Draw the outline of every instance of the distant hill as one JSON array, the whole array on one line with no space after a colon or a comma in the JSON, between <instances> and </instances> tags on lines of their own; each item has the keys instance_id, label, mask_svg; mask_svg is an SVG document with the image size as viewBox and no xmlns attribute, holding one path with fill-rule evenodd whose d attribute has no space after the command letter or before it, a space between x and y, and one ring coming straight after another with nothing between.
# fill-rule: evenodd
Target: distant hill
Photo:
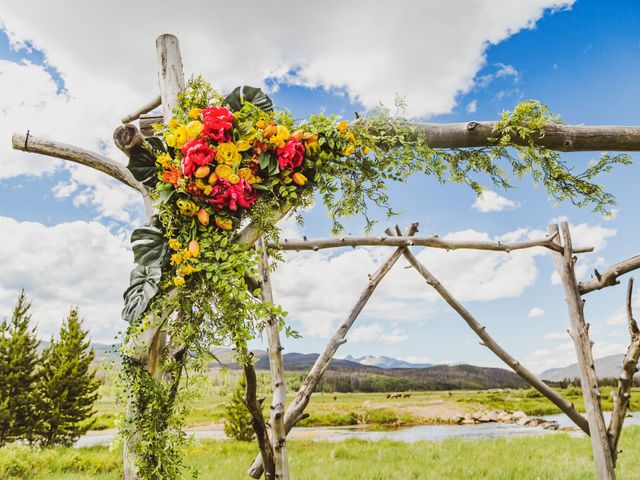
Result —
<instances>
[{"instance_id":1,"label":"distant hill","mask_svg":"<svg viewBox=\"0 0 640 480\"><path fill-rule=\"evenodd\" d=\"M380 367L384 369L401 368L427 368L433 366L432 364L424 363L412 363L402 360L385 356L371 356L371 355L355 358L349 355L343 359L364 365Z\"/></svg>"},{"instance_id":2,"label":"distant hill","mask_svg":"<svg viewBox=\"0 0 640 480\"><path fill-rule=\"evenodd\" d=\"M610 378L619 376L621 372L622 361L624 356L623 354L616 354L596 359L594 362L598 378ZM565 379L575 379L579 377L579 372L577 363L561 368L556 368L547 370L541 373L540 376L543 380L554 381L561 381ZM638 373L634 377L639 378Z\"/></svg>"}]
</instances>

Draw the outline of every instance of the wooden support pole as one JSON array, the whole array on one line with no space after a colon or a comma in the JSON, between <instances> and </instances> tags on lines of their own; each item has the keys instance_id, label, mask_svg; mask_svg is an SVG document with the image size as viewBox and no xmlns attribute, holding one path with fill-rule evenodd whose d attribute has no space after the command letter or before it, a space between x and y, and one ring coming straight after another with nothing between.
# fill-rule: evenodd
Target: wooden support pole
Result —
<instances>
[{"instance_id":1,"label":"wooden support pole","mask_svg":"<svg viewBox=\"0 0 640 480\"><path fill-rule=\"evenodd\" d=\"M602 273L595 270L595 277L583 283L579 283L579 290L581 295L610 286L619 284L618 278L625 274L640 268L640 255L636 255L614 264Z\"/></svg>"},{"instance_id":2,"label":"wooden support pole","mask_svg":"<svg viewBox=\"0 0 640 480\"><path fill-rule=\"evenodd\" d=\"M413 254L408 248L403 254L409 262L426 281L465 321L481 340L483 345L487 347L517 374L524 380L546 397L566 414L580 429L589 435L589 426L587 420L575 408L571 403L566 400L525 367L498 344L487 332L485 327L478 322L475 318L439 281Z\"/></svg>"},{"instance_id":3,"label":"wooden support pole","mask_svg":"<svg viewBox=\"0 0 640 480\"><path fill-rule=\"evenodd\" d=\"M563 253L553 251L553 258L557 271L561 278L568 310L570 325L570 335L573 341L577 357L582 391L591 438L594 459L598 480L615 480L615 473L612 452L607 431L604 420L599 388L592 353L592 343L588 334L589 326L584 319L584 302L580 295L574 269L576 258L573 252L569 227L567 222L561 222L560 229L562 236ZM549 234L558 238L558 225L550 225Z\"/></svg>"},{"instance_id":4,"label":"wooden support pole","mask_svg":"<svg viewBox=\"0 0 640 480\"><path fill-rule=\"evenodd\" d=\"M288 460L286 444L286 433L284 419L286 400L286 380L284 374L284 365L282 353L283 348L280 340L278 320L275 316L270 316L267 320L266 326L268 345L268 349L273 395L271 406L271 439L274 453L275 473L275 480L289 480ZM256 245L261 252L261 273L262 279L261 296L264 303L273 303L273 296L270 277L268 253L265 242L261 238Z\"/></svg>"},{"instance_id":5,"label":"wooden support pole","mask_svg":"<svg viewBox=\"0 0 640 480\"><path fill-rule=\"evenodd\" d=\"M311 396L329 365L338 348L346 342L346 335L379 284L401 256L406 247L399 247L370 277L369 281L356 303L347 317L338 327L326 346L323 352L316 360L292 402L286 410L284 423L287 435L300 419L310 400ZM248 470L248 475L258 480L263 474L263 464L259 455ZM418 223L413 223L405 234L410 237L418 230ZM387 234L392 235L393 233L390 229Z\"/></svg>"},{"instance_id":6,"label":"wooden support pole","mask_svg":"<svg viewBox=\"0 0 640 480\"><path fill-rule=\"evenodd\" d=\"M619 439L630 402L632 384L640 356L640 330L633 316L632 302L634 281L631 277L628 284L626 300L626 305L628 325L630 337L630 343L622 363L622 371L618 379L617 391L614 397L614 402L612 414L609 425L608 432L614 464L614 466L617 460Z\"/></svg>"}]
</instances>

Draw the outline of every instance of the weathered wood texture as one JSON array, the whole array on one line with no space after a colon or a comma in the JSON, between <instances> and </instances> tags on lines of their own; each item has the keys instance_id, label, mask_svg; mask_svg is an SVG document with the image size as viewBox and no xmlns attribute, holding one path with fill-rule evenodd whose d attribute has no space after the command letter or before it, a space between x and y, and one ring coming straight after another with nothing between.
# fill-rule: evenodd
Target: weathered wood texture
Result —
<instances>
[{"instance_id":1,"label":"weathered wood texture","mask_svg":"<svg viewBox=\"0 0 640 480\"><path fill-rule=\"evenodd\" d=\"M618 277L632 271L640 268L640 255L636 255L615 264L602 273L595 271L595 277L585 282L579 284L579 291L581 295L610 286L619 284Z\"/></svg>"},{"instance_id":2,"label":"weathered wood texture","mask_svg":"<svg viewBox=\"0 0 640 480\"><path fill-rule=\"evenodd\" d=\"M156 40L156 47L158 67L159 67L158 73L160 88L160 95L162 102L162 111L164 123L167 123L172 116L173 110L177 103L177 96L179 92L185 88L185 81L182 60L178 38L170 34L162 34Z\"/></svg>"},{"instance_id":3,"label":"weathered wood texture","mask_svg":"<svg viewBox=\"0 0 640 480\"><path fill-rule=\"evenodd\" d=\"M286 433L284 419L286 403L286 381L284 373L284 365L282 352L283 348L281 344L277 317L271 315L267 320L265 329L267 333L269 359L273 394L271 406L271 439L273 448L275 464L275 480L289 480L288 461L286 443ZM261 273L262 277L261 294L264 303L273 303L273 296L269 268L269 260L265 242L260 238L257 246L261 251Z\"/></svg>"},{"instance_id":4,"label":"weathered wood texture","mask_svg":"<svg viewBox=\"0 0 640 480\"><path fill-rule=\"evenodd\" d=\"M160 106L162 102L160 94L158 96L151 101L143 105L133 112L129 114L122 117L121 122L125 124L138 120L140 116L149 112Z\"/></svg>"},{"instance_id":5,"label":"weathered wood texture","mask_svg":"<svg viewBox=\"0 0 640 480\"><path fill-rule=\"evenodd\" d=\"M287 434L299 420L309 402L310 398L339 347L346 342L346 335L380 282L395 264L404 251L406 247L400 247L370 276L369 281L347 318L341 323L325 347L324 351L316 360L292 402L286 410L284 422ZM254 461L248 471L249 476L257 479L262 476L263 470L260 455ZM405 235L410 237L418 230L418 223L411 225ZM389 236L394 232L389 231Z\"/></svg>"},{"instance_id":6,"label":"weathered wood texture","mask_svg":"<svg viewBox=\"0 0 640 480\"><path fill-rule=\"evenodd\" d=\"M626 299L626 305L628 325L630 337L630 343L622 363L622 372L618 379L617 391L614 396L614 404L611 419L609 425L608 432L614 464L616 463L618 453L618 445L623 425L628 409L630 401L632 384L640 356L640 330L633 315L632 301L633 297L633 288L634 282L632 277L628 284Z\"/></svg>"},{"instance_id":7,"label":"weathered wood texture","mask_svg":"<svg viewBox=\"0 0 640 480\"><path fill-rule=\"evenodd\" d=\"M311 239L282 239L278 245L272 243L270 247L288 251L317 250L332 248L364 246L382 246L399 247L422 246L449 250L466 249L508 252L518 250L531 248L537 246L559 251L560 247L549 237L542 239L528 241L508 243L484 241L467 241L445 240L441 239L436 236L422 237L394 236L347 236L338 237ZM575 249L574 253L584 253L593 251L593 246Z\"/></svg>"},{"instance_id":8,"label":"weathered wood texture","mask_svg":"<svg viewBox=\"0 0 640 480\"><path fill-rule=\"evenodd\" d=\"M587 420L575 409L573 405L548 386L499 345L486 331L486 327L480 324L475 318L438 280L414 255L408 248L403 255L434 290L459 314L482 341L483 345L487 347L517 374L557 406L582 430L588 434L590 429Z\"/></svg>"},{"instance_id":9,"label":"weathered wood texture","mask_svg":"<svg viewBox=\"0 0 640 480\"><path fill-rule=\"evenodd\" d=\"M562 239L563 253L553 251L553 257L556 269L561 279L568 311L570 326L570 335L573 341L577 357L582 391L592 444L592 448L597 475L600 480L615 480L614 464L608 435L604 420L597 378L593 360L592 345L588 332L589 328L584 316L584 303L580 295L574 269L576 258L572 249L572 242L568 222L561 222L560 229ZM550 225L549 234L557 239L558 225Z\"/></svg>"},{"instance_id":10,"label":"weathered wood texture","mask_svg":"<svg viewBox=\"0 0 640 480\"><path fill-rule=\"evenodd\" d=\"M550 124L544 127L544 136L534 135L534 143L553 150L569 152L574 151L640 151L640 126L595 126ZM442 124L436 123L423 123L415 124L425 132L428 144L434 148L450 149L455 148L475 148L492 146L496 143L489 139L495 138L495 121L470 122ZM143 133L151 132L153 123L163 123L157 115L145 115L140 118L140 126ZM523 144L523 140L517 136L511 140L517 144Z\"/></svg>"},{"instance_id":11,"label":"weathered wood texture","mask_svg":"<svg viewBox=\"0 0 640 480\"><path fill-rule=\"evenodd\" d=\"M252 426L256 436L260 452L260 457L266 471L265 480L273 480L275 473L274 454L267 427L262 410L262 401L257 399L257 381L255 369L252 363L245 363L243 367L245 375L246 384L244 401L252 417ZM249 360L252 360L252 353Z\"/></svg>"},{"instance_id":12,"label":"weathered wood texture","mask_svg":"<svg viewBox=\"0 0 640 480\"><path fill-rule=\"evenodd\" d=\"M138 182L124 165L101 154L71 145L44 138L28 135L15 133L12 137L12 148L18 150L68 160L103 172L130 187L142 192L144 187Z\"/></svg>"}]
</instances>

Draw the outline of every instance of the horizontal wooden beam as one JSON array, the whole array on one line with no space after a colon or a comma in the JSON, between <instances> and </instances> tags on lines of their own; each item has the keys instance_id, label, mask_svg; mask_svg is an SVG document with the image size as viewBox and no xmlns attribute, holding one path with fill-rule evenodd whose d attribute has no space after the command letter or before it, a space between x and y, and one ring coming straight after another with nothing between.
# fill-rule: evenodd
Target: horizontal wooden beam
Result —
<instances>
[{"instance_id":1,"label":"horizontal wooden beam","mask_svg":"<svg viewBox=\"0 0 640 480\"><path fill-rule=\"evenodd\" d=\"M558 250L558 245L554 243L552 238L548 237L541 239L527 241L508 243L484 241L470 241L444 240L435 236L424 237L388 236L352 236L312 239L282 239L278 245L272 244L271 247L290 251L311 250L315 251L330 248L365 246L380 246L401 247L420 246L450 250L465 249L507 252L536 247L541 247L553 250ZM594 247L576 248L573 253L586 253L592 251Z\"/></svg>"},{"instance_id":2,"label":"horizontal wooden beam","mask_svg":"<svg viewBox=\"0 0 640 480\"><path fill-rule=\"evenodd\" d=\"M136 180L126 166L107 157L101 154L68 144L36 136L15 133L12 137L12 145L14 149L18 150L67 160L93 168L107 174L134 189L143 193L145 192L144 186Z\"/></svg>"},{"instance_id":3,"label":"horizontal wooden beam","mask_svg":"<svg viewBox=\"0 0 640 480\"><path fill-rule=\"evenodd\" d=\"M581 295L607 287L619 284L618 277L640 268L640 255L636 255L625 260L619 262L611 266L603 274L595 270L595 277L585 282L579 283L579 291Z\"/></svg>"}]
</instances>

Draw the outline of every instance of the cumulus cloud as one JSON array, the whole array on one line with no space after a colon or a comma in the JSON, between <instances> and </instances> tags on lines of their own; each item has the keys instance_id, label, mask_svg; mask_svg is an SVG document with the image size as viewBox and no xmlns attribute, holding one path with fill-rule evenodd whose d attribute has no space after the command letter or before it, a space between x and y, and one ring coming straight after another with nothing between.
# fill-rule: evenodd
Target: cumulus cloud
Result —
<instances>
[{"instance_id":1,"label":"cumulus cloud","mask_svg":"<svg viewBox=\"0 0 640 480\"><path fill-rule=\"evenodd\" d=\"M496 212L517 208L519 205L515 202L502 196L491 190L486 190L481 193L471 207L483 213Z\"/></svg>"},{"instance_id":2,"label":"cumulus cloud","mask_svg":"<svg viewBox=\"0 0 640 480\"><path fill-rule=\"evenodd\" d=\"M475 113L477 110L477 100L474 99L467 104L466 109L467 113Z\"/></svg>"},{"instance_id":3,"label":"cumulus cloud","mask_svg":"<svg viewBox=\"0 0 640 480\"><path fill-rule=\"evenodd\" d=\"M543 338L545 340L566 340L568 337L568 332L564 331L562 332L550 332L544 335Z\"/></svg>"},{"instance_id":4,"label":"cumulus cloud","mask_svg":"<svg viewBox=\"0 0 640 480\"><path fill-rule=\"evenodd\" d=\"M122 303L122 293L128 284L129 273L132 267L132 255L129 248L129 240L123 235L114 235L104 226L96 222L79 222L64 223L49 227L35 222L21 222L5 217L0 217L0 236L9 248L0 249L0 304L1 316L9 315L20 290L24 288L33 308L33 320L38 326L39 335L45 339L56 332L71 306L78 306L94 341L112 342L117 331L123 328L124 324L120 318Z\"/></svg>"},{"instance_id":5,"label":"cumulus cloud","mask_svg":"<svg viewBox=\"0 0 640 480\"><path fill-rule=\"evenodd\" d=\"M529 319L530 318L536 318L544 316L544 309L538 307L535 307L531 308L528 314Z\"/></svg>"},{"instance_id":6,"label":"cumulus cloud","mask_svg":"<svg viewBox=\"0 0 640 480\"><path fill-rule=\"evenodd\" d=\"M390 344L395 343L401 343L409 338L401 329L395 329L390 332L385 333L384 327L378 323L374 323L372 324L360 326L353 328L347 336L349 343L381 342Z\"/></svg>"}]
</instances>

